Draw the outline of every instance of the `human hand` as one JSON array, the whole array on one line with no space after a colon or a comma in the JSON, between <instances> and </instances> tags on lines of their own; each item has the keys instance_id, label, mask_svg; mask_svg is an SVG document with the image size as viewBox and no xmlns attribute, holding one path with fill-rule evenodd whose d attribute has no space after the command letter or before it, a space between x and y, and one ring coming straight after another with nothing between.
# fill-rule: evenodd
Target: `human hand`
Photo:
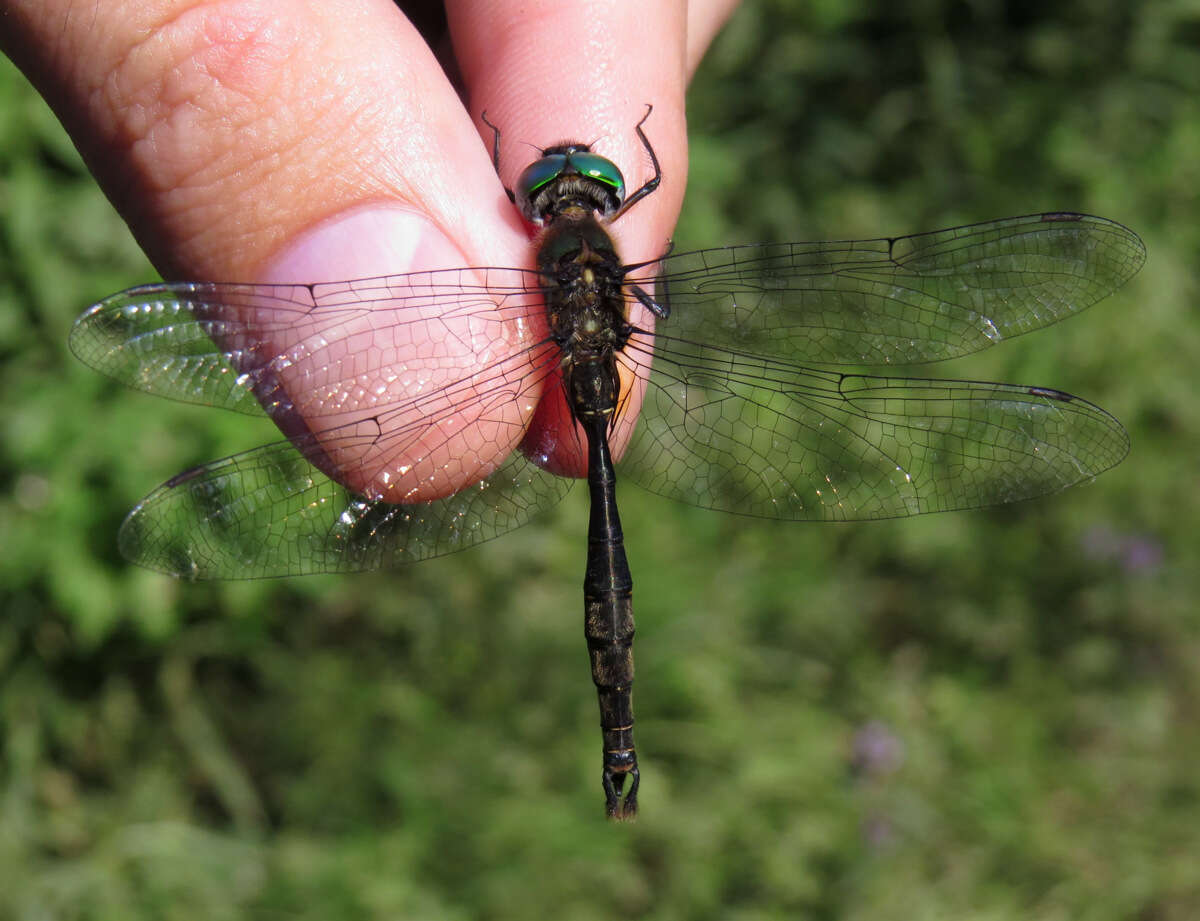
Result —
<instances>
[{"instance_id":1,"label":"human hand","mask_svg":"<svg viewBox=\"0 0 1200 921\"><path fill-rule=\"evenodd\" d=\"M566 139L589 141L621 167L631 188L639 186L649 165L632 129L649 102L656 108L648 129L663 169L664 183L617 232L627 262L654 258L668 240L682 200L687 166L683 99L685 83L732 3L561 3L518 14L517 4L450 3L448 12L466 105L418 33L387 0L351 0L200 3L195 0L83 3L66 0L4 0L0 43L48 99L111 199L164 277L272 282L329 281L470 265L528 265L528 234L503 192L490 160L491 131L478 120L482 110L503 129L500 172L508 185L531 158L517 142L543 146ZM443 449L459 455L500 437L476 419L459 439L447 438ZM377 315L371 331L343 332L342 345L352 355L379 326ZM439 491L455 491L481 473L464 467L455 480L440 480ZM354 420L354 405L341 416L322 416L320 427L336 427ZM423 357L395 353L390 363L407 366ZM285 355L290 344L282 339L267 349ZM444 469L444 457L426 456L430 468ZM308 413L302 394L292 393L301 416Z\"/></svg>"}]
</instances>

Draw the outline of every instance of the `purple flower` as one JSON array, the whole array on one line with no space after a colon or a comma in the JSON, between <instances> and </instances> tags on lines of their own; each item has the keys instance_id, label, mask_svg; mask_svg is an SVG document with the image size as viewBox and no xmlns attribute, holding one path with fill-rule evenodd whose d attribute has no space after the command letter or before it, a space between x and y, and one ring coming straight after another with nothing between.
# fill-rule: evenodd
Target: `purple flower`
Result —
<instances>
[{"instance_id":1,"label":"purple flower","mask_svg":"<svg viewBox=\"0 0 1200 921\"><path fill-rule=\"evenodd\" d=\"M902 741L882 721L872 720L861 727L854 735L852 745L852 767L856 773L874 777L885 776L897 770L904 761L904 750Z\"/></svg>"},{"instance_id":2,"label":"purple flower","mask_svg":"<svg viewBox=\"0 0 1200 921\"><path fill-rule=\"evenodd\" d=\"M1107 526L1096 526L1087 531L1081 541L1082 549L1090 558L1099 562L1117 562L1125 572L1133 574L1155 572L1161 567L1165 553L1161 541L1151 535L1119 532Z\"/></svg>"}]
</instances>

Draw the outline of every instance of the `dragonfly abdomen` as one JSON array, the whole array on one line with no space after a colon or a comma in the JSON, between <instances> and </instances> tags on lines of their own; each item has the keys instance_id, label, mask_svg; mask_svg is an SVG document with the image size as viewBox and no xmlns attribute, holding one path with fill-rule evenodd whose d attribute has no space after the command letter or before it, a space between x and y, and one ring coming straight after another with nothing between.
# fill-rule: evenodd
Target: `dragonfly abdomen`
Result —
<instances>
[{"instance_id":1,"label":"dragonfly abdomen","mask_svg":"<svg viewBox=\"0 0 1200 921\"><path fill-rule=\"evenodd\" d=\"M588 551L584 585L585 609L585 635L600 708L603 743L603 782L608 816L619 819L631 818L636 814L639 777L633 734L632 689L634 670L632 647L635 630L632 606L632 579L625 552L623 536L615 498L615 475L607 441L607 423L598 415L582 422L588 444L588 479L591 503L588 536ZM631 786L621 799L627 778Z\"/></svg>"}]
</instances>

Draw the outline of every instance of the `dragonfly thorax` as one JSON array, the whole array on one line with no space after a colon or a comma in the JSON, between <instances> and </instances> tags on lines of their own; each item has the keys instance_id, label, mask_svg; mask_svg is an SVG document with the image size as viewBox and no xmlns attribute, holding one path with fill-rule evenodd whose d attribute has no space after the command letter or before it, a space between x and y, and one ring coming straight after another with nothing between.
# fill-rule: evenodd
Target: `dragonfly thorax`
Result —
<instances>
[{"instance_id":1,"label":"dragonfly thorax","mask_svg":"<svg viewBox=\"0 0 1200 921\"><path fill-rule=\"evenodd\" d=\"M593 212L571 208L558 215L542 234L537 251L538 270L542 280L550 336L561 350L561 364L568 405L577 421L612 416L619 398L620 384L616 355L628 342L630 331L626 316L623 267L611 239Z\"/></svg>"},{"instance_id":2,"label":"dragonfly thorax","mask_svg":"<svg viewBox=\"0 0 1200 921\"><path fill-rule=\"evenodd\" d=\"M537 262L542 282L551 337L564 350L578 350L584 354L623 348L628 335L624 289L624 270L610 237L591 213L573 211L561 216L543 233L538 249Z\"/></svg>"}]
</instances>

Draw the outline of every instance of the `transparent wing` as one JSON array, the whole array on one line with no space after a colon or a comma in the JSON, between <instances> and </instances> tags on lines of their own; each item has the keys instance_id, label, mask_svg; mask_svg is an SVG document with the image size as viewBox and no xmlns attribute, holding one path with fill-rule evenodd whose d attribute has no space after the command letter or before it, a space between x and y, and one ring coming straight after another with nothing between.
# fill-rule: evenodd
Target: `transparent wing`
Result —
<instances>
[{"instance_id":1,"label":"transparent wing","mask_svg":"<svg viewBox=\"0 0 1200 921\"><path fill-rule=\"evenodd\" d=\"M534 514L557 503L574 481L547 473L516 451L487 478L447 498L404 505L369 500L351 493L311 465L296 444L286 440L183 472L152 492L127 516L119 535L121 553L138 564L186 579L251 578L368 570L399 565L461 550L525 524Z\"/></svg>"},{"instance_id":2,"label":"transparent wing","mask_svg":"<svg viewBox=\"0 0 1200 921\"><path fill-rule=\"evenodd\" d=\"M519 269L464 269L315 285L164 283L133 288L93 305L75 324L69 344L83 361L127 385L160 396L255 414L266 411L291 439L187 471L164 484L135 508L120 531L120 550L138 564L186 578L246 578L371 569L449 553L515 528L559 500L572 482L546 473L515 452L489 475L446 499L402 504L356 493L328 477L380 486L379 470L403 469L451 442L439 434L467 415L501 421L503 407L535 391L557 361L554 347L531 331L530 314L543 310L533 277ZM517 353L489 359L487 343L519 342ZM482 457L508 453L488 442L471 446Z\"/></svg>"},{"instance_id":3,"label":"transparent wing","mask_svg":"<svg viewBox=\"0 0 1200 921\"><path fill-rule=\"evenodd\" d=\"M1116 222L1082 214L1050 213L1011 218L902 237L860 241L767 244L703 250L667 256L629 279L650 291L671 311L662 328L674 336L795 362L870 364L874 365L925 362L960 356L1057 321L1082 310L1116 290L1139 270L1146 256L1139 236Z\"/></svg>"},{"instance_id":4,"label":"transparent wing","mask_svg":"<svg viewBox=\"0 0 1200 921\"><path fill-rule=\"evenodd\" d=\"M250 414L286 412L288 398L279 381L290 373L291 390L306 392L306 415L311 416L314 404L336 407L347 393L395 375L395 354L419 361L431 375L447 357L477 347L479 341L516 335L513 329L543 311L534 274L517 269L478 269L425 272L326 284L271 285L194 282L148 284L119 293L94 304L75 323L68 343L79 360L134 389L181 401L215 406Z\"/></svg>"},{"instance_id":5,"label":"transparent wing","mask_svg":"<svg viewBox=\"0 0 1200 921\"><path fill-rule=\"evenodd\" d=\"M1145 250L1132 231L1104 219L1072 214L1045 214L877 241L733 247L668 256L646 276L631 271L628 283L654 288L672 312L658 337L635 337L622 360L643 366L652 386L621 471L647 488L694 504L771 517L824 519L885 517L1009 502L1064 488L1116 464L1128 448L1117 421L1089 403L1051 389L964 382L904 380L801 367L796 361L875 363L926 361L960 355L1057 320L1114 291L1142 265ZM487 416L534 389L556 363L552 344L528 333L543 307L537 277L521 269L477 269L431 272L322 285L157 284L132 289L95 304L72 331L71 347L83 361L132 387L171 398L253 413L266 409L292 439L186 472L169 481L136 508L121 531L122 551L141 564L189 578L264 576L374 568L450 552L509 530L559 499L571 481L545 473L517 452L474 485L447 499L394 505L356 494L326 477L352 482L340 458L354 458L361 483L410 441L428 452L430 437L469 404ZM528 360L510 357L464 369L461 360L484 342L519 341ZM353 426L340 423L347 400L362 410Z\"/></svg>"},{"instance_id":6,"label":"transparent wing","mask_svg":"<svg viewBox=\"0 0 1200 921\"><path fill-rule=\"evenodd\" d=\"M1001 504L1052 493L1093 477L1118 463L1128 451L1127 435L1117 420L1089 402L1052 389L965 381L904 379L819 370L661 336L654 341L653 368L639 423L617 472L648 490L695 505L762 517L816 520L876 519ZM649 338L643 334L626 350L630 360L644 366L650 357Z\"/></svg>"}]
</instances>

